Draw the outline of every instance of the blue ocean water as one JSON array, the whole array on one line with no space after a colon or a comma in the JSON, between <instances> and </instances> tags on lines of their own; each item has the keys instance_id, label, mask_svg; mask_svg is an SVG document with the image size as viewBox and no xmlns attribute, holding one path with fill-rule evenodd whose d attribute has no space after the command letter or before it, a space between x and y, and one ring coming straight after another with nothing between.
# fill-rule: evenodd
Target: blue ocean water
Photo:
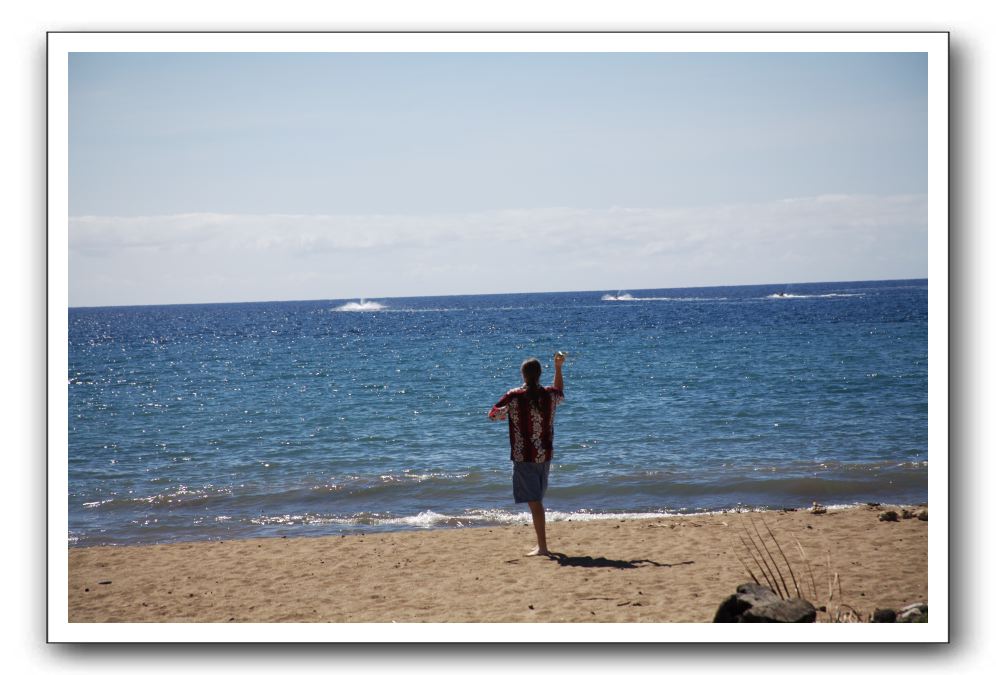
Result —
<instances>
[{"instance_id":1,"label":"blue ocean water","mask_svg":"<svg viewBox=\"0 0 996 675\"><path fill-rule=\"evenodd\" d=\"M524 508L512 504L507 425L486 419L488 408L509 388L519 385L518 366L529 355L551 366L554 350L566 350L565 404L558 410L551 486L545 501L553 519L692 512L734 508L772 508L871 501L915 503L927 500L927 281L916 280L561 293L69 309L69 545L127 544L261 536L302 535L525 522Z\"/></svg>"}]
</instances>

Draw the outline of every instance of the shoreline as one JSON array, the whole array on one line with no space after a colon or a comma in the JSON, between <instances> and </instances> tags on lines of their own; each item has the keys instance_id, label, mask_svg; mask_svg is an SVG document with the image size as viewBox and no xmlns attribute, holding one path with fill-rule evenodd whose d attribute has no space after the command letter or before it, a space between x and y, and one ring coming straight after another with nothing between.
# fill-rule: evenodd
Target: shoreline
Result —
<instances>
[{"instance_id":1,"label":"shoreline","mask_svg":"<svg viewBox=\"0 0 996 675\"><path fill-rule=\"evenodd\" d=\"M432 532L464 529L512 527L531 524L529 510L500 510L502 517L497 519L492 515L447 515L430 509L411 516L398 516L384 519L383 523L368 524L354 523L351 518L342 518L343 524L354 528L349 530L315 532L260 534L233 534L215 535L159 541L109 542L79 544L74 541L69 542L68 548L72 550L107 547L124 548L179 544L210 543L221 541L236 541L281 538L313 538L389 534L409 532ZM639 520L682 518L705 516L730 516L738 514L764 514L808 511L811 505L793 507L775 507L765 506L719 509L687 512L663 511L578 512L559 511L548 507L546 514L547 523L574 522L596 522L622 519ZM823 504L828 511L837 511L867 507L874 502ZM897 509L927 508L927 502L909 503L881 502ZM296 528L314 527L309 522L292 526Z\"/></svg>"},{"instance_id":2,"label":"shoreline","mask_svg":"<svg viewBox=\"0 0 996 675\"><path fill-rule=\"evenodd\" d=\"M866 616L876 609L927 601L927 522L915 519L881 522L878 515L901 506L834 507L819 516L806 510L618 517L547 522L550 548L558 558L524 558L534 541L530 523L317 536L275 537L146 545L68 547L68 601L70 622L710 622L719 604L749 578L738 557L740 527L769 526L789 554L788 558L814 606L825 605L827 578L839 573L843 601ZM807 554L813 577L796 551L797 540Z\"/></svg>"}]
</instances>

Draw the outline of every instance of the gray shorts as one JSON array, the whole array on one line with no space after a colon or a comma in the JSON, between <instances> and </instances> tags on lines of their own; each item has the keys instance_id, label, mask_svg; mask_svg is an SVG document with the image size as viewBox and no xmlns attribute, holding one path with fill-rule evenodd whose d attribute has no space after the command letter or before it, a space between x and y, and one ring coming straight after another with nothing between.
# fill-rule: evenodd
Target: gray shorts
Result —
<instances>
[{"instance_id":1,"label":"gray shorts","mask_svg":"<svg viewBox=\"0 0 996 675\"><path fill-rule=\"evenodd\" d=\"M514 462L512 482L513 486L513 495L515 503L522 503L542 500L547 489L550 466L550 461L542 463L528 462Z\"/></svg>"}]
</instances>

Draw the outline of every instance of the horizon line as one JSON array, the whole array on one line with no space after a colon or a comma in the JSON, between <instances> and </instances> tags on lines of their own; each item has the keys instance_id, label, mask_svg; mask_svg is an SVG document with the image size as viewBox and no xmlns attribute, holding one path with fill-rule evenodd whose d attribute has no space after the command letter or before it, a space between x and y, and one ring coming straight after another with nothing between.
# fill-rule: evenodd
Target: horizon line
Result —
<instances>
[{"instance_id":1,"label":"horizon line","mask_svg":"<svg viewBox=\"0 0 996 675\"><path fill-rule=\"evenodd\" d=\"M405 295L353 296L334 298L279 299L259 300L185 302L140 304L78 305L69 305L66 309L91 309L192 306L252 304L265 304L287 302L307 302L367 300L389 300L421 298L468 297L480 296L556 294L613 292L607 288L594 289L567 290L559 291L532 291L476 293L444 293L420 295ZM741 284L720 284L684 286L633 288L633 292L656 290L681 290L748 287L757 286L796 286L820 284L859 283L873 283L891 281L920 281L927 282L929 277L908 277L910 278L854 279L820 281L755 283ZM615 292L624 292L621 288Z\"/></svg>"}]
</instances>

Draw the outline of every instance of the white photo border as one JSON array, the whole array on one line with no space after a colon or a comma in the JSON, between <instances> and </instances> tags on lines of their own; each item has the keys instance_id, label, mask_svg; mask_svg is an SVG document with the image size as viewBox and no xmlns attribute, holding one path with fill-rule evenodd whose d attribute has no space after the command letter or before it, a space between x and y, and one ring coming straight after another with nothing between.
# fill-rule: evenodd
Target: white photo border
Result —
<instances>
[{"instance_id":1,"label":"white photo border","mask_svg":"<svg viewBox=\"0 0 996 675\"><path fill-rule=\"evenodd\" d=\"M671 642L801 642L892 643L949 641L949 371L948 251L949 243L949 34L942 32L536 32L464 31L456 32L53 32L48 34L47 88L48 348L48 642L245 642L266 643L289 642L546 642L550 643ZM327 624L89 624L68 622L68 399L66 392L69 279L68 274L68 58L72 52L919 52L928 54L928 429L928 487L932 518L928 549L929 624L821 624L819 628L804 625L692 624L546 624L542 631L524 632L518 624L447 624L443 633L437 624L336 624L333 632Z\"/></svg>"}]
</instances>

